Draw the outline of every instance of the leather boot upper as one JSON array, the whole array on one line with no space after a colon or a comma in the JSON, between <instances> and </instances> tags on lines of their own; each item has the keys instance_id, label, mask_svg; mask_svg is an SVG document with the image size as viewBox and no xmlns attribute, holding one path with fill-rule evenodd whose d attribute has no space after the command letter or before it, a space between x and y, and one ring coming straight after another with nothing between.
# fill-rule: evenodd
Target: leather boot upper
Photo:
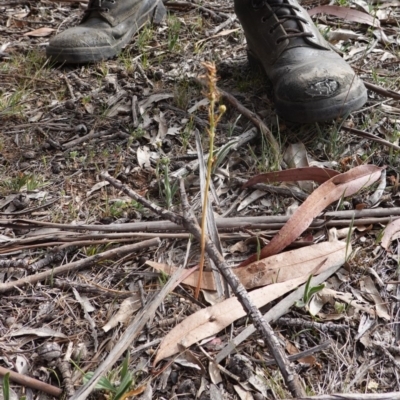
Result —
<instances>
[{"instance_id":1,"label":"leather boot upper","mask_svg":"<svg viewBox=\"0 0 400 400\"><path fill-rule=\"evenodd\" d=\"M235 10L244 30L247 42L249 57L258 61L273 84L275 101L278 113L289 120L305 122L329 119L338 115L343 115L365 103L367 97L365 87L349 65L336 53L331 49L314 24L306 11L294 0L235 0Z\"/></svg>"}]
</instances>

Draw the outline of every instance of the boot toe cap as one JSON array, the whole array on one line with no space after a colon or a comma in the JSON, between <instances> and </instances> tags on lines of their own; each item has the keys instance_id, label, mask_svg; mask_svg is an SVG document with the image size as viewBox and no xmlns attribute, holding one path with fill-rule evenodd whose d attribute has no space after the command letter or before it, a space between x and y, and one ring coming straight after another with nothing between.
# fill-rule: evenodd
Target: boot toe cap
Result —
<instances>
[{"instance_id":1,"label":"boot toe cap","mask_svg":"<svg viewBox=\"0 0 400 400\"><path fill-rule=\"evenodd\" d=\"M97 29L92 29L84 27L76 27L65 31L59 34L50 40L49 47L61 50L71 48L75 49L80 48L89 48L107 46L111 44L110 36L103 30Z\"/></svg>"},{"instance_id":2,"label":"boot toe cap","mask_svg":"<svg viewBox=\"0 0 400 400\"><path fill-rule=\"evenodd\" d=\"M289 120L296 122L323 121L343 116L360 107L366 102L367 98L366 90L362 82L349 66L343 61L330 66L316 63L314 62L297 67L295 67L281 77L276 84L275 89L275 97L278 114Z\"/></svg>"}]
</instances>

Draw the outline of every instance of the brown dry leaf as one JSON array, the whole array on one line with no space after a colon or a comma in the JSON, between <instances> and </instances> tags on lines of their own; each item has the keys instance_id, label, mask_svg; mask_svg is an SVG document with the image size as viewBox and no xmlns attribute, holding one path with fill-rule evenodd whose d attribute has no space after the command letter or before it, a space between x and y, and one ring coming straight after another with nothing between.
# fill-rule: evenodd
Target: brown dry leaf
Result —
<instances>
[{"instance_id":1,"label":"brown dry leaf","mask_svg":"<svg viewBox=\"0 0 400 400\"><path fill-rule=\"evenodd\" d=\"M278 283L305 276L309 276L319 265L323 264L321 272L335 265L343 265L346 258L346 250L349 254L351 250L345 242L337 241L321 243L293 250L269 257L251 264L242 268L237 268L233 270L243 285L248 289L256 287L268 285L272 283Z\"/></svg>"},{"instance_id":2,"label":"brown dry leaf","mask_svg":"<svg viewBox=\"0 0 400 400\"><path fill-rule=\"evenodd\" d=\"M242 187L248 187L258 183L270 183L288 181L308 181L306 180L314 181L319 183L323 183L335 176L340 175L340 173L334 170L314 167L306 167L304 168L294 168L282 171L271 172L257 175L246 182Z\"/></svg>"},{"instance_id":3,"label":"brown dry leaf","mask_svg":"<svg viewBox=\"0 0 400 400\"><path fill-rule=\"evenodd\" d=\"M367 293L371 296L376 308L376 314L381 318L388 320L390 320L390 316L388 312L388 309L382 298L379 293L371 277L367 276L360 280L360 287L364 294Z\"/></svg>"},{"instance_id":4,"label":"brown dry leaf","mask_svg":"<svg viewBox=\"0 0 400 400\"><path fill-rule=\"evenodd\" d=\"M160 345L160 347L153 364L154 366L160 361L179 352L179 344L187 347L205 338L217 333L236 320L246 315L246 313L238 300L234 296L216 305L202 309L191 315L171 330L164 338ZM297 287L306 281L307 276L301 278L292 280L282 283L275 284L259 289L253 291L248 295L258 308L263 306Z\"/></svg>"},{"instance_id":5,"label":"brown dry leaf","mask_svg":"<svg viewBox=\"0 0 400 400\"><path fill-rule=\"evenodd\" d=\"M317 6L307 11L310 16L321 13L335 16L350 21L369 25L375 27L380 28L380 23L378 19L368 14L358 10L345 7L330 5L325 5L321 6Z\"/></svg>"},{"instance_id":6,"label":"brown dry leaf","mask_svg":"<svg viewBox=\"0 0 400 400\"><path fill-rule=\"evenodd\" d=\"M209 271L203 271L203 279L200 287L201 289L215 291L216 289L213 273ZM146 261L146 265L148 265L156 270L161 271L169 275L173 275L178 268L176 267L165 264L158 263L153 261ZM193 287L197 286L199 276L199 272L195 270L190 276L185 279L182 283Z\"/></svg>"},{"instance_id":7,"label":"brown dry leaf","mask_svg":"<svg viewBox=\"0 0 400 400\"><path fill-rule=\"evenodd\" d=\"M43 27L23 34L23 36L44 37L49 36L55 29L47 27Z\"/></svg>"},{"instance_id":8,"label":"brown dry leaf","mask_svg":"<svg viewBox=\"0 0 400 400\"><path fill-rule=\"evenodd\" d=\"M289 144L284 153L283 159L287 164L290 168L304 168L309 167L306 148L303 143L299 142L300 143Z\"/></svg>"},{"instance_id":9,"label":"brown dry leaf","mask_svg":"<svg viewBox=\"0 0 400 400\"><path fill-rule=\"evenodd\" d=\"M285 161L289 168L306 168L310 166L308 160L306 147L303 143L299 142L300 143L289 144L285 151L283 156L283 160ZM313 189L313 183L309 181L302 181L297 184L304 192L310 193Z\"/></svg>"},{"instance_id":10,"label":"brown dry leaf","mask_svg":"<svg viewBox=\"0 0 400 400\"><path fill-rule=\"evenodd\" d=\"M400 218L395 220L388 224L384 231L383 237L382 237L381 241L381 245L385 250L389 251L389 247L392 241L397 240L400 236Z\"/></svg>"},{"instance_id":11,"label":"brown dry leaf","mask_svg":"<svg viewBox=\"0 0 400 400\"><path fill-rule=\"evenodd\" d=\"M111 319L101 328L106 332L118 325L119 323L123 323L127 322L134 312L136 312L142 305L139 293L126 299L122 302L119 309L117 313L111 317Z\"/></svg>"},{"instance_id":12,"label":"brown dry leaf","mask_svg":"<svg viewBox=\"0 0 400 400\"><path fill-rule=\"evenodd\" d=\"M343 265L346 258L346 252L351 253L351 246L342 241L335 241L321 243L293 250L269 257L263 260L255 262L246 267L233 269L234 272L246 289L250 289L275 283L281 283L293 279L311 275L319 265L323 265L319 273L335 265ZM201 283L201 289L210 290L216 290L212 272L207 271L203 271L203 279ZM174 273L178 268L166 265L147 260L146 264L169 275ZM198 270L182 282L183 283L193 287L197 287L198 277Z\"/></svg>"},{"instance_id":13,"label":"brown dry leaf","mask_svg":"<svg viewBox=\"0 0 400 400\"><path fill-rule=\"evenodd\" d=\"M376 182L380 177L383 168L372 165L363 165L333 177L324 183L319 187L309 196L288 221L273 238L270 243L265 246L259 255L255 254L241 264L240 267L245 266L259 259L263 259L272 255L276 254L282 250L295 240L311 223L316 216L329 205L334 202L345 196L351 196L360 190Z\"/></svg>"}]
</instances>

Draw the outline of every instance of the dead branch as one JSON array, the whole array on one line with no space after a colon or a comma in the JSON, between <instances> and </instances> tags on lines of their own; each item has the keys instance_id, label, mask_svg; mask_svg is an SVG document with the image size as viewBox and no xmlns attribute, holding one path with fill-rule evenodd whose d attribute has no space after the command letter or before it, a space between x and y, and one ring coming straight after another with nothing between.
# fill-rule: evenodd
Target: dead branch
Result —
<instances>
[{"instance_id":1,"label":"dead branch","mask_svg":"<svg viewBox=\"0 0 400 400\"><path fill-rule=\"evenodd\" d=\"M48 394L55 397L60 397L62 393L62 389L48 384L38 380L16 372L0 366L0 376L4 377L8 372L10 375L10 380L17 383L30 388L39 390Z\"/></svg>"},{"instance_id":2,"label":"dead branch","mask_svg":"<svg viewBox=\"0 0 400 400\"><path fill-rule=\"evenodd\" d=\"M83 240L88 239L105 238L114 239L126 237L126 236L117 236L124 232L130 235L134 235L138 237L154 237L154 234L148 232L157 232L168 231L175 232L184 230L183 226L166 220L130 223L114 225L78 225L55 223L25 219L0 219L0 226L5 228L16 229L32 229L40 227L49 227L75 231L116 232L121 232L118 234L95 234L79 237ZM354 218L354 225L360 225L378 223L386 223L391 220L400 215L400 207L395 207L391 208L382 208L358 210L335 211L327 212L317 219L311 224L311 228L323 225L327 227L340 226L349 226ZM254 217L215 218L218 230L226 230L239 229L243 227L250 229L279 229L290 218L287 216L258 216ZM33 237L24 239L13 239L12 244L16 243L18 244L34 242L40 237ZM77 240L75 236L73 239L62 238L64 241ZM171 237L170 233L163 236L161 233L160 237ZM7 247L5 242L0 247L0 249ZM181 238L186 238L188 234L182 234ZM56 233L52 233L50 237L55 238Z\"/></svg>"},{"instance_id":3,"label":"dead branch","mask_svg":"<svg viewBox=\"0 0 400 400\"><path fill-rule=\"evenodd\" d=\"M47 279L48 278L67 272L75 271L104 260L109 260L127 255L144 249L149 247L156 246L161 242L156 238L134 244L123 246L89 257L85 259L70 263L39 273L22 278L15 281L4 283L0 283L0 293L4 293L17 287L20 287L26 284L33 284Z\"/></svg>"},{"instance_id":4,"label":"dead branch","mask_svg":"<svg viewBox=\"0 0 400 400\"><path fill-rule=\"evenodd\" d=\"M372 84L372 83L364 81L364 84L366 88L377 93L386 97L392 98L398 100L400 100L400 93L396 92L392 90L383 88L377 85Z\"/></svg>"},{"instance_id":5,"label":"dead branch","mask_svg":"<svg viewBox=\"0 0 400 400\"><path fill-rule=\"evenodd\" d=\"M371 140L388 147L398 150L400 150L400 146L398 146L394 144L371 133L357 129L344 126L340 128L355 135Z\"/></svg>"},{"instance_id":6,"label":"dead branch","mask_svg":"<svg viewBox=\"0 0 400 400\"><path fill-rule=\"evenodd\" d=\"M5 259L1 259L0 262L0 269L15 268L27 269L28 268L28 264L27 260L23 259L10 259L12 260Z\"/></svg>"},{"instance_id":7,"label":"dead branch","mask_svg":"<svg viewBox=\"0 0 400 400\"><path fill-rule=\"evenodd\" d=\"M291 365L284 352L280 343L271 327L263 318L261 313L250 299L246 290L243 286L212 242L206 236L206 250L208 255L214 262L218 269L230 286L244 309L252 319L257 329L265 339L270 351L277 363L287 387L294 397L299 397L303 396L303 389L298 377ZM188 211L189 207L185 198L185 192L183 180L179 181L182 195L182 201L188 217L184 218L178 214L165 210L137 194L129 188L110 176L106 173L102 173L101 177L105 179L115 187L162 217L166 218L173 222L180 224L186 227L188 231L194 235L198 241L201 237L201 231L197 221Z\"/></svg>"},{"instance_id":8,"label":"dead branch","mask_svg":"<svg viewBox=\"0 0 400 400\"><path fill-rule=\"evenodd\" d=\"M332 322L328 322L324 323L313 321L308 321L301 318L281 318L276 321L276 324L280 326L295 327L300 327L303 329L315 329L325 333L327 333L331 331L336 332L347 332L351 329L349 325L343 325L345 324L340 325Z\"/></svg>"}]
</instances>

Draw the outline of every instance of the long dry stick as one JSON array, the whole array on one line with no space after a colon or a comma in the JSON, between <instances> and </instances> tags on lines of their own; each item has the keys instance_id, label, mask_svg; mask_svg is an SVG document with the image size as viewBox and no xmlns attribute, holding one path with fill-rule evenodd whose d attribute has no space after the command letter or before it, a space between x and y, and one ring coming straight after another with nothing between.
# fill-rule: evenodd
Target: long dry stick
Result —
<instances>
[{"instance_id":1,"label":"long dry stick","mask_svg":"<svg viewBox=\"0 0 400 400\"><path fill-rule=\"evenodd\" d=\"M65 272L75 271L101 261L108 260L124 256L152 246L157 246L161 241L157 238L156 238L130 245L123 246L100 253L82 260L66 264L62 266L22 278L15 281L0 284L0 293L4 293L17 287L20 287L26 284L34 284Z\"/></svg>"},{"instance_id":2,"label":"long dry stick","mask_svg":"<svg viewBox=\"0 0 400 400\"><path fill-rule=\"evenodd\" d=\"M336 393L328 395L311 396L303 397L296 400L400 400L400 392L389 392L387 393L377 393L369 394L361 393L363 394L345 393Z\"/></svg>"},{"instance_id":3,"label":"long dry stick","mask_svg":"<svg viewBox=\"0 0 400 400\"><path fill-rule=\"evenodd\" d=\"M49 227L75 231L118 232L130 234L140 237L155 237L148 232L172 231L171 232L184 230L183 226L166 220L129 223L117 225L78 225L55 223L25 219L10 219L0 220L0 227L15 229L33 229L37 227ZM315 220L310 228L323 225L327 227L340 226L350 226L354 218L354 225L358 225L378 223L386 223L390 220L400 215L400 207L395 207L391 208L383 208L326 212L321 218ZM278 229L290 218L287 216L258 216L254 217L216 218L217 229L227 229L231 230L244 228L253 229ZM18 244L34 242L41 237L34 238L18 239L12 239L9 244L4 242L0 247L0 250L12 244ZM86 235L85 239L101 237L101 234ZM76 238L71 239L65 238L60 240L61 242L65 241L76 240ZM119 236L105 235L111 240ZM49 236L55 238L59 232ZM341 218L340 221L333 218Z\"/></svg>"},{"instance_id":4,"label":"long dry stick","mask_svg":"<svg viewBox=\"0 0 400 400\"><path fill-rule=\"evenodd\" d=\"M271 327L267 322L263 320L262 314L250 299L246 290L214 245L207 236L206 241L206 250L208 255L214 262L217 267L232 289L244 309L252 319L255 326L265 339L270 351L277 363L281 372L286 385L289 390L294 397L300 397L304 396L304 391L297 375L291 365L284 352L280 343ZM126 194L162 217L166 218L173 222L184 226L197 240L201 241L201 230L196 219L193 216L189 218L184 218L180 215L162 208L140 196L128 187L112 177L107 173L102 173L101 177ZM183 181L181 179L181 193L185 193ZM183 203L186 198L182 198Z\"/></svg>"},{"instance_id":5,"label":"long dry stick","mask_svg":"<svg viewBox=\"0 0 400 400\"><path fill-rule=\"evenodd\" d=\"M3 377L8 373L10 374L10 380L17 383L30 388L39 390L48 394L55 397L59 397L62 393L62 389L59 388L38 380L16 372L10 370L6 368L0 366L0 376Z\"/></svg>"}]
</instances>

